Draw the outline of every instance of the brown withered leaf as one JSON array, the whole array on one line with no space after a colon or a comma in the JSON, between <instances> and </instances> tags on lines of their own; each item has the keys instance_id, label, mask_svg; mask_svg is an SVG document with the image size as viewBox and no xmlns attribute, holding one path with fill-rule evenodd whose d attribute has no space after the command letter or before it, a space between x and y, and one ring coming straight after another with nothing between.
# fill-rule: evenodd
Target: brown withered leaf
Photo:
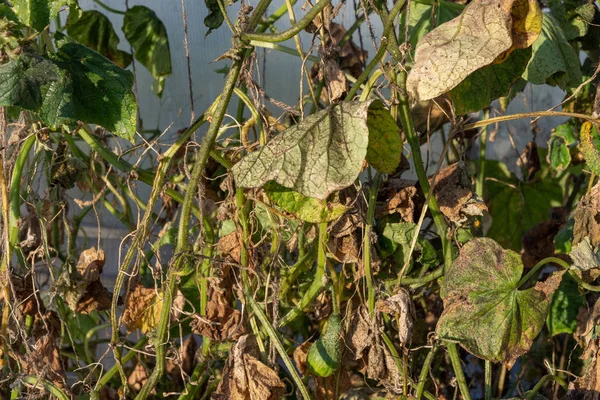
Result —
<instances>
[{"instance_id":1,"label":"brown withered leaf","mask_svg":"<svg viewBox=\"0 0 600 400\"><path fill-rule=\"evenodd\" d=\"M405 289L401 289L398 293L384 300L378 300L376 304L377 311L395 316L398 326L398 330L399 342L403 345L409 345L411 341L412 337L413 324L415 319L415 314L414 305L410 295Z\"/></svg>"},{"instance_id":2,"label":"brown withered leaf","mask_svg":"<svg viewBox=\"0 0 600 400\"><path fill-rule=\"evenodd\" d=\"M159 296L155 288L145 288L139 283L127 294L125 302L125 308L122 315L122 321L129 333L139 328L142 333L147 333L156 325L159 320L163 301ZM180 291L177 291L171 312L171 318L175 318L181 309L182 303L185 300Z\"/></svg>"},{"instance_id":3,"label":"brown withered leaf","mask_svg":"<svg viewBox=\"0 0 600 400\"><path fill-rule=\"evenodd\" d=\"M23 278L13 275L10 278L15 292L18 306L21 311L24 315L34 316L41 311L45 313L43 301L39 296L39 292L34 292L34 284L31 275L27 275ZM0 293L0 300L3 300L3 289ZM40 311L37 306L42 306Z\"/></svg>"},{"instance_id":4,"label":"brown withered leaf","mask_svg":"<svg viewBox=\"0 0 600 400\"><path fill-rule=\"evenodd\" d=\"M368 311L365 306L360 306L360 308L351 314L349 328L346 333L345 342L347 351L344 354L343 365L350 366L355 365L357 360L361 372L365 374L369 379L377 380L389 390L398 393L402 390L402 381L396 364L394 358L379 334L380 325L375 318L371 318Z\"/></svg>"},{"instance_id":5,"label":"brown withered leaf","mask_svg":"<svg viewBox=\"0 0 600 400\"><path fill-rule=\"evenodd\" d=\"M551 210L551 216L550 220L539 223L527 231L523 237L522 242L523 247L521 253L522 260L525 268L530 268L546 257L555 256L554 238L558 232L564 225L568 216L569 212L565 207L556 207Z\"/></svg>"},{"instance_id":6,"label":"brown withered leaf","mask_svg":"<svg viewBox=\"0 0 600 400\"><path fill-rule=\"evenodd\" d=\"M35 344L29 348L25 354L22 354L20 350L16 351L9 350L9 355L20 363L22 373L29 374L45 378L59 387L65 388L66 382L66 374L59 351L57 340L57 336L60 329L60 322L56 314L52 312L48 312L40 318L36 314L32 335L35 339Z\"/></svg>"},{"instance_id":7,"label":"brown withered leaf","mask_svg":"<svg viewBox=\"0 0 600 400\"><path fill-rule=\"evenodd\" d=\"M209 299L207 304L206 317L197 316L192 323L192 330L197 334L208 337L217 342L236 340L241 336L246 334L246 327L244 319L241 312L235 308L231 307L230 303L223 292L218 290L211 286L208 292Z\"/></svg>"},{"instance_id":8,"label":"brown withered leaf","mask_svg":"<svg viewBox=\"0 0 600 400\"><path fill-rule=\"evenodd\" d=\"M445 217L458 226L462 225L474 216L481 216L487 208L482 199L478 198L472 191L472 183L465 166L461 162L457 162L440 170L435 178L430 180L432 187L433 193L437 200L441 211Z\"/></svg>"},{"instance_id":9,"label":"brown withered leaf","mask_svg":"<svg viewBox=\"0 0 600 400\"><path fill-rule=\"evenodd\" d=\"M536 143L532 141L528 143L517 160L517 166L525 170L525 180L530 181L534 178L535 174L541 169L540 160Z\"/></svg>"},{"instance_id":10,"label":"brown withered leaf","mask_svg":"<svg viewBox=\"0 0 600 400\"><path fill-rule=\"evenodd\" d=\"M416 186L416 182L412 181L399 179L400 180L394 180L392 184L385 185L380 192L380 198L383 202L383 204L377 208L377 215L380 217L396 213L400 215L403 222L414 222L415 209L416 207L415 201L418 201L418 190Z\"/></svg>"},{"instance_id":11,"label":"brown withered leaf","mask_svg":"<svg viewBox=\"0 0 600 400\"><path fill-rule=\"evenodd\" d=\"M579 377L570 383L566 399L575 399L596 400L600 399L600 364L599 360L600 354L600 299L595 302L592 310L585 307L581 308L577 317L578 325L574 336L583 349L583 353L581 357L585 364L583 375Z\"/></svg>"},{"instance_id":12,"label":"brown withered leaf","mask_svg":"<svg viewBox=\"0 0 600 400\"><path fill-rule=\"evenodd\" d=\"M574 212L574 219L575 221L573 231L574 236L573 243L575 245L583 241L586 236L589 237L590 244L594 247L600 246L600 182L591 188L591 191L589 195L583 197L577 206Z\"/></svg>"},{"instance_id":13,"label":"brown withered leaf","mask_svg":"<svg viewBox=\"0 0 600 400\"><path fill-rule=\"evenodd\" d=\"M100 280L96 280L88 284L85 292L78 302L75 311L77 313L88 314L95 310L100 311L110 309L112 301L112 294L103 285Z\"/></svg>"},{"instance_id":14,"label":"brown withered leaf","mask_svg":"<svg viewBox=\"0 0 600 400\"><path fill-rule=\"evenodd\" d=\"M105 264L105 258L104 251L100 249L96 251L96 248L92 247L81 252L77 265L77 269L78 271L86 282L92 282L98 280Z\"/></svg>"},{"instance_id":15,"label":"brown withered leaf","mask_svg":"<svg viewBox=\"0 0 600 400\"><path fill-rule=\"evenodd\" d=\"M194 359L197 348L197 345L193 335L190 335L183 343L174 356L174 357L169 358L165 366L165 370L175 381L180 383L184 381L182 376L182 372L188 376L191 374L194 367Z\"/></svg>"},{"instance_id":16,"label":"brown withered leaf","mask_svg":"<svg viewBox=\"0 0 600 400\"><path fill-rule=\"evenodd\" d=\"M255 338L250 335L245 335L240 337L235 345L231 349L223 371L223 377L211 398L215 400L275 400L283 398L286 389L284 384L275 371L259 361L259 351Z\"/></svg>"},{"instance_id":17,"label":"brown withered leaf","mask_svg":"<svg viewBox=\"0 0 600 400\"><path fill-rule=\"evenodd\" d=\"M127 379L128 386L130 386L135 392L139 392L148 379L149 375L147 370L142 364L138 362L130 374Z\"/></svg>"}]
</instances>

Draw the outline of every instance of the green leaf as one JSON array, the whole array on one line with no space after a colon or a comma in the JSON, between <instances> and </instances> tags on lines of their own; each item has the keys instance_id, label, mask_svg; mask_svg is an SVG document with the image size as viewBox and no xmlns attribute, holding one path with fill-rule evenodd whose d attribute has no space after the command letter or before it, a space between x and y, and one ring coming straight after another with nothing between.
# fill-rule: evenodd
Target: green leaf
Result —
<instances>
[{"instance_id":1,"label":"green leaf","mask_svg":"<svg viewBox=\"0 0 600 400\"><path fill-rule=\"evenodd\" d=\"M339 203L328 202L323 200L307 197L291 189L286 188L274 182L268 182L263 188L271 200L286 211L293 214L299 219L307 222L316 223L332 221L340 217L347 211L347 207Z\"/></svg>"},{"instance_id":2,"label":"green leaf","mask_svg":"<svg viewBox=\"0 0 600 400\"><path fill-rule=\"evenodd\" d=\"M553 295L549 311L546 322L550 336L554 336L563 333L574 333L577 327L577 317L579 310L585 303L585 296L580 295L578 283L569 275L565 274L560 285Z\"/></svg>"},{"instance_id":3,"label":"green leaf","mask_svg":"<svg viewBox=\"0 0 600 400\"><path fill-rule=\"evenodd\" d=\"M575 120L571 119L566 122L560 125L553 129L552 135L563 139L567 146L573 145L573 144L577 143L578 139L579 124Z\"/></svg>"},{"instance_id":4,"label":"green leaf","mask_svg":"<svg viewBox=\"0 0 600 400\"><path fill-rule=\"evenodd\" d=\"M26 53L4 65L0 66L0 105L17 107L38 112L43 122L55 129L60 129L63 125L71 129L80 121L100 125L119 136L132 140L135 134L137 107L131 88L133 84L133 75L129 72L121 69L97 53L79 44L69 42L63 35L57 34L58 52L52 55L51 60Z\"/></svg>"},{"instance_id":5,"label":"green leaf","mask_svg":"<svg viewBox=\"0 0 600 400\"><path fill-rule=\"evenodd\" d=\"M552 293L560 283L561 274L555 274L545 282L538 282L534 287L524 290L519 290L519 284L523 271L523 266L520 255L510 250L504 250L498 243L488 238L477 238L464 245L458 257L447 271L441 285L440 294L444 303L444 309L437 326L437 333L442 339L456 341L469 352L480 358L512 366L518 357L527 352L544 325Z\"/></svg>"},{"instance_id":6,"label":"green leaf","mask_svg":"<svg viewBox=\"0 0 600 400\"><path fill-rule=\"evenodd\" d=\"M502 96L506 96L509 94L512 84L516 82L520 77L525 69L531 57L531 48L514 50L505 61L499 64L493 63L476 71L470 75L456 87L448 93L454 105L456 114L466 114L480 110L489 105L490 102Z\"/></svg>"},{"instance_id":7,"label":"green leaf","mask_svg":"<svg viewBox=\"0 0 600 400\"><path fill-rule=\"evenodd\" d=\"M551 176L551 171L546 164L542 165L542 170L538 171L534 180L530 182L521 182L509 171L506 165L498 161L486 160L486 177L494 178L494 180L486 179L484 183L485 188L486 202L493 222L487 233L489 237L494 239L504 247L519 251L522 246L522 236L531 228L538 223L548 219L551 207L562 206L564 190L558 180Z\"/></svg>"},{"instance_id":8,"label":"green leaf","mask_svg":"<svg viewBox=\"0 0 600 400\"><path fill-rule=\"evenodd\" d=\"M544 14L542 29L541 34L532 46L533 54L522 76L528 81L535 84L554 83L558 84L564 90L571 87L576 87L581 83L582 77L580 67L579 58L576 51L568 42L558 22L551 14Z\"/></svg>"},{"instance_id":9,"label":"green leaf","mask_svg":"<svg viewBox=\"0 0 600 400\"><path fill-rule=\"evenodd\" d=\"M409 42L415 47L423 36L431 31L434 27L433 23L438 26L453 19L459 15L465 6L452 2L441 0L434 5L421 3L414 1L410 1L409 20ZM406 13L401 16L405 17Z\"/></svg>"},{"instance_id":10,"label":"green leaf","mask_svg":"<svg viewBox=\"0 0 600 400\"><path fill-rule=\"evenodd\" d=\"M571 218L563 228L558 231L554 238L555 253L559 254L568 254L571 252L573 239L574 219Z\"/></svg>"},{"instance_id":11,"label":"green leaf","mask_svg":"<svg viewBox=\"0 0 600 400\"><path fill-rule=\"evenodd\" d=\"M401 222L397 223L387 223L384 228L379 239L378 243L380 255L384 258L394 255L394 258L399 265L403 266L408 259L408 254L410 250L412 240L416 232L417 225L411 222Z\"/></svg>"},{"instance_id":12,"label":"green leaf","mask_svg":"<svg viewBox=\"0 0 600 400\"><path fill-rule=\"evenodd\" d=\"M155 93L160 97L164 87L164 81L168 75L172 73L170 48L166 29L162 22L152 10L144 6L135 6L126 11L122 29L127 39L134 50L134 57L144 65L151 73L155 80L152 87Z\"/></svg>"},{"instance_id":13,"label":"green leaf","mask_svg":"<svg viewBox=\"0 0 600 400\"><path fill-rule=\"evenodd\" d=\"M19 20L23 24L31 27L38 31L42 31L45 27L49 25L51 20L57 16L61 8L61 7L76 3L72 0L12 0L13 9Z\"/></svg>"},{"instance_id":14,"label":"green leaf","mask_svg":"<svg viewBox=\"0 0 600 400\"><path fill-rule=\"evenodd\" d=\"M552 135L548 143L548 150L547 161L552 168L558 171L562 171L568 167L571 161L570 151L563 138L558 136Z\"/></svg>"},{"instance_id":15,"label":"green leaf","mask_svg":"<svg viewBox=\"0 0 600 400\"><path fill-rule=\"evenodd\" d=\"M367 150L366 159L373 167L382 172L389 174L393 174L400 162L403 146L400 131L394 119L389 112L380 101L376 101L368 108L367 124L368 128L369 142Z\"/></svg>"},{"instance_id":16,"label":"green leaf","mask_svg":"<svg viewBox=\"0 0 600 400\"><path fill-rule=\"evenodd\" d=\"M370 133L374 134L368 126L379 126L369 120L369 110L372 106L377 111L380 107L378 100L366 102L344 102L311 115L298 124L285 130L260 149L246 156L231 169L238 187L259 187L272 180L285 187L290 188L306 196L324 200L333 192L347 187L353 183L362 169L362 163L367 154ZM385 155L396 160L396 157L388 150ZM393 164L387 161L383 165L387 168ZM382 138L376 137L374 141Z\"/></svg>"},{"instance_id":17,"label":"green leaf","mask_svg":"<svg viewBox=\"0 0 600 400\"><path fill-rule=\"evenodd\" d=\"M217 0L205 0L205 4L209 12L207 16L205 17L204 21L204 25L209 28L205 36L207 36L214 30L218 29L222 25L224 21L224 17L221 11Z\"/></svg>"},{"instance_id":18,"label":"green leaf","mask_svg":"<svg viewBox=\"0 0 600 400\"><path fill-rule=\"evenodd\" d=\"M93 10L91 11L85 11L80 14L72 12L69 15L67 26L67 31L70 37L76 40L80 43L98 52L122 68L126 68L131 62L132 58L131 54L117 49L119 43L119 39L113 28L112 24L106 16L98 11Z\"/></svg>"},{"instance_id":19,"label":"green leaf","mask_svg":"<svg viewBox=\"0 0 600 400\"><path fill-rule=\"evenodd\" d=\"M307 364L309 372L314 375L322 377L326 377L330 376L340 367L341 359L340 335L342 328L342 322L339 314L332 314L329 318L325 332L316 342L311 345L307 355Z\"/></svg>"},{"instance_id":20,"label":"green leaf","mask_svg":"<svg viewBox=\"0 0 600 400\"><path fill-rule=\"evenodd\" d=\"M562 28L564 32L566 39L570 41L586 35L588 31L590 24L593 20L596 9L594 4L590 3L587 3L575 9L571 17L562 23Z\"/></svg>"},{"instance_id":21,"label":"green leaf","mask_svg":"<svg viewBox=\"0 0 600 400\"><path fill-rule=\"evenodd\" d=\"M5 18L9 21L17 23L19 23L19 20L17 16L14 12L13 9L6 4L0 4L0 18Z\"/></svg>"}]
</instances>

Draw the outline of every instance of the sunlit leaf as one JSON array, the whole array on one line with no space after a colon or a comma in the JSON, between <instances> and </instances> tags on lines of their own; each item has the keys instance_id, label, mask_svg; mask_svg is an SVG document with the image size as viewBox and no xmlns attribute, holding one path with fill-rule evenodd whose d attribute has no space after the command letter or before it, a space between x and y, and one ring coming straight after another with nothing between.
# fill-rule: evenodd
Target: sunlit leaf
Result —
<instances>
[{"instance_id":1,"label":"sunlit leaf","mask_svg":"<svg viewBox=\"0 0 600 400\"><path fill-rule=\"evenodd\" d=\"M552 294L560 282L563 272L552 275L546 282L539 282L532 288L521 290L518 285L524 271L520 255L510 250L505 250L490 238L477 238L464 245L459 256L447 271L441 284L440 294L444 302L444 310L437 326L437 332L442 339L458 341L462 347L478 357L512 366L518 357L527 352L544 325Z\"/></svg>"},{"instance_id":2,"label":"sunlit leaf","mask_svg":"<svg viewBox=\"0 0 600 400\"><path fill-rule=\"evenodd\" d=\"M72 0L12 0L11 2L14 10L20 22L33 28L38 31L42 31L45 27L49 25L51 20L57 16L61 8L64 6L72 4L76 4L76 2Z\"/></svg>"},{"instance_id":3,"label":"sunlit leaf","mask_svg":"<svg viewBox=\"0 0 600 400\"><path fill-rule=\"evenodd\" d=\"M135 133L137 106L132 92L133 76L131 72L123 70L94 51L71 41L63 35L56 33L58 52L50 55L50 59L27 53L22 54L19 58L0 66L0 105L13 106L38 112L42 120L52 128L60 129L64 126L71 130L80 121L100 125L119 136L132 140Z\"/></svg>"},{"instance_id":4,"label":"sunlit leaf","mask_svg":"<svg viewBox=\"0 0 600 400\"><path fill-rule=\"evenodd\" d=\"M232 169L236 184L240 187L259 187L272 180L283 186L294 190L306 196L324 200L333 192L347 187L353 183L362 169L362 162L367 156L370 136L375 129L378 136L374 138L375 143L380 140L396 140L391 137L397 133L395 124L391 134L386 133L387 127L380 128L379 121L369 119L369 110L372 106L376 110L382 109L378 101L344 102L309 116L298 124L285 130L260 149L248 155L235 165ZM385 156L399 162L401 149L394 146L385 150ZM389 160L379 166L388 169L394 164ZM374 155L383 150L373 148Z\"/></svg>"},{"instance_id":5,"label":"sunlit leaf","mask_svg":"<svg viewBox=\"0 0 600 400\"><path fill-rule=\"evenodd\" d=\"M408 75L407 86L413 97L420 100L432 99L454 88L474 71L491 63L501 54L510 48L513 42L511 34L512 18L501 6L500 0L476 0L468 5L460 16L439 26L422 38L417 46L415 54L415 64Z\"/></svg>"},{"instance_id":6,"label":"sunlit leaf","mask_svg":"<svg viewBox=\"0 0 600 400\"><path fill-rule=\"evenodd\" d=\"M150 72L154 78L154 82L152 86L154 92L160 97L162 94L166 77L172 73L170 48L166 29L163 23L152 10L144 6L135 6L127 10L123 22L123 32L134 50L134 57L144 65Z\"/></svg>"},{"instance_id":7,"label":"sunlit leaf","mask_svg":"<svg viewBox=\"0 0 600 400\"><path fill-rule=\"evenodd\" d=\"M347 211L347 207L339 203L329 202L305 196L291 189L286 188L274 182L268 182L263 188L271 200L280 207L296 216L299 219L307 222L316 223L332 221L340 217Z\"/></svg>"},{"instance_id":8,"label":"sunlit leaf","mask_svg":"<svg viewBox=\"0 0 600 400\"><path fill-rule=\"evenodd\" d=\"M552 135L548 143L548 152L547 161L552 168L558 171L562 171L568 167L571 161L570 151L564 140L558 136Z\"/></svg>"},{"instance_id":9,"label":"sunlit leaf","mask_svg":"<svg viewBox=\"0 0 600 400\"><path fill-rule=\"evenodd\" d=\"M374 168L385 173L392 174L400 163L402 148L403 145L399 129L396 122L387 109L383 108L383 103L379 102L373 102L368 110L367 123L368 129L369 141L367 150L366 159Z\"/></svg>"},{"instance_id":10,"label":"sunlit leaf","mask_svg":"<svg viewBox=\"0 0 600 400\"><path fill-rule=\"evenodd\" d=\"M80 43L98 52L122 68L126 68L131 62L132 58L131 54L117 49L119 39L113 28L113 26L109 19L103 14L94 10L85 11L78 15L72 12L69 15L67 26L67 31L70 37L76 40Z\"/></svg>"},{"instance_id":11,"label":"sunlit leaf","mask_svg":"<svg viewBox=\"0 0 600 400\"><path fill-rule=\"evenodd\" d=\"M532 45L533 55L522 76L528 81L535 84L556 83L563 89L578 86L582 79L578 55L574 49L568 42L559 24L551 14L544 14L542 31L538 39Z\"/></svg>"}]
</instances>

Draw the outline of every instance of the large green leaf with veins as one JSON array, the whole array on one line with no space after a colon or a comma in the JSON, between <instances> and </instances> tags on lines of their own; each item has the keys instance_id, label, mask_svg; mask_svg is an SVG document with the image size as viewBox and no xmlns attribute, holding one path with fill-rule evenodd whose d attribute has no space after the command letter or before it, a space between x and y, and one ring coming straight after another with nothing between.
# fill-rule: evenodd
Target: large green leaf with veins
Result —
<instances>
[{"instance_id":1,"label":"large green leaf with veins","mask_svg":"<svg viewBox=\"0 0 600 400\"><path fill-rule=\"evenodd\" d=\"M526 353L543 327L553 291L559 286L562 276L562 272L551 276L546 282L539 282L533 287L519 291L519 284L523 271L523 266L520 255L510 250L504 250L498 243L488 238L477 238L464 245L459 255L445 274L440 293L444 303L444 309L437 326L437 333L442 339L456 341L464 348L475 356L495 362L501 362L511 367L520 355Z\"/></svg>"},{"instance_id":2,"label":"large green leaf with veins","mask_svg":"<svg viewBox=\"0 0 600 400\"><path fill-rule=\"evenodd\" d=\"M353 183L360 173L365 158L379 165L373 165L386 171L395 169L400 161L401 146L389 145L400 139L397 125L387 125L388 118L383 117L384 110L378 100L366 102L344 102L309 116L298 124L287 129L258 150L248 155L235 165L232 170L237 186L242 187L259 187L272 180L283 186L294 190L306 196L324 200L333 192L347 187ZM377 163L376 157L386 158L384 163ZM370 160L369 154L375 159ZM382 143L388 143L386 148ZM372 147L370 142L372 135Z\"/></svg>"},{"instance_id":3,"label":"large green leaf with veins","mask_svg":"<svg viewBox=\"0 0 600 400\"><path fill-rule=\"evenodd\" d=\"M72 4L76 4L76 2L72 0L12 0L11 2L14 10L20 22L33 28L38 31L42 31L45 27L49 25L51 20L56 17L63 6Z\"/></svg>"},{"instance_id":4,"label":"large green leaf with veins","mask_svg":"<svg viewBox=\"0 0 600 400\"><path fill-rule=\"evenodd\" d=\"M543 18L542 31L539 37L534 43L532 47L533 54L522 76L528 81L535 84L542 84L546 83L557 84L560 88L565 89L578 86L581 82L582 78L580 67L579 58L576 51L568 42L558 22L553 15L545 13Z\"/></svg>"},{"instance_id":5,"label":"large green leaf with veins","mask_svg":"<svg viewBox=\"0 0 600 400\"><path fill-rule=\"evenodd\" d=\"M81 12L80 16L75 12L70 12L68 20L67 29L68 35L80 43L98 52L122 68L126 68L131 62L132 58L131 54L117 49L119 39L109 19L103 14L95 10Z\"/></svg>"},{"instance_id":6,"label":"large green leaf with veins","mask_svg":"<svg viewBox=\"0 0 600 400\"><path fill-rule=\"evenodd\" d=\"M166 77L172 73L170 49L166 28L162 22L152 10L144 6L135 6L126 11L122 29L127 39L130 43L134 50L134 57L144 65L151 73L154 78L153 91L160 97L162 94Z\"/></svg>"},{"instance_id":7,"label":"large green leaf with veins","mask_svg":"<svg viewBox=\"0 0 600 400\"><path fill-rule=\"evenodd\" d=\"M97 53L79 44L70 42L64 35L57 34L58 51L49 59L26 53L4 65L0 66L0 105L17 107L38 112L43 122L53 128L59 129L64 126L68 129L74 128L79 121L100 125L119 136L132 140L135 134L137 107L134 96L131 90L133 83L133 76L131 72L123 70Z\"/></svg>"}]
</instances>

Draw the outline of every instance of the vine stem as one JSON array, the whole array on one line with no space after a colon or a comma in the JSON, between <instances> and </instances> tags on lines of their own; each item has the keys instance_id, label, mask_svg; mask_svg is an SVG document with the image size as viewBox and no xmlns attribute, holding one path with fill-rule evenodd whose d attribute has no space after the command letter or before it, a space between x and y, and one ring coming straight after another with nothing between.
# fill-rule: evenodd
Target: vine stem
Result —
<instances>
[{"instance_id":1,"label":"vine stem","mask_svg":"<svg viewBox=\"0 0 600 400\"><path fill-rule=\"evenodd\" d=\"M485 400L492 400L493 395L492 390L493 389L492 382L492 366L491 361L487 360L485 360L484 368L484 378L485 394L484 396Z\"/></svg>"},{"instance_id":2,"label":"vine stem","mask_svg":"<svg viewBox=\"0 0 600 400\"><path fill-rule=\"evenodd\" d=\"M552 117L561 116L581 119L589 121L596 124L600 123L600 119L594 118L592 116L578 113L574 113L558 111L536 111L538 112L521 113L491 118L473 123L464 125L461 129L465 130L469 130L487 126L501 122L504 122L524 118L547 117Z\"/></svg>"},{"instance_id":3,"label":"vine stem","mask_svg":"<svg viewBox=\"0 0 600 400\"><path fill-rule=\"evenodd\" d=\"M470 394L468 386L462 367L461 362L456 344L452 343L448 343L446 345L451 362L458 384L459 388L464 400L471 400ZM448 344L452 344L451 346Z\"/></svg>"},{"instance_id":4,"label":"vine stem","mask_svg":"<svg viewBox=\"0 0 600 400\"><path fill-rule=\"evenodd\" d=\"M210 126L203 139L193 167L192 173L182 205L176 246L173 257L175 266L169 268L166 278L167 282L166 288L163 292L163 303L155 337L156 364L152 373L138 394L135 400L145 400L153 390L164 372L167 338L169 330L170 315L174 292L176 288L176 272L181 269L186 258L182 256L188 249L189 226L194 199L211 150L216 142L220 127L228 107L245 58L250 55L253 49L246 49L238 47L238 57L233 63L227 76L226 81L213 115ZM250 17L247 26L249 31L253 31L259 23L271 0L261 0Z\"/></svg>"},{"instance_id":5,"label":"vine stem","mask_svg":"<svg viewBox=\"0 0 600 400\"><path fill-rule=\"evenodd\" d=\"M241 35L242 39L247 41L254 40L274 43L278 42L282 42L292 38L306 28L321 11L323 11L326 6L330 4L331 0L320 0L317 4L310 9L299 21L287 30L279 33L268 34L264 33L245 33ZM253 27L249 29L251 31Z\"/></svg>"},{"instance_id":6,"label":"vine stem","mask_svg":"<svg viewBox=\"0 0 600 400\"><path fill-rule=\"evenodd\" d=\"M317 256L317 267L314 279L311 285L304 294L299 304L287 313L280 321L278 326L283 327L295 319L316 297L322 288L323 286L323 279L325 272L327 260L326 259L326 247L328 238L327 227L327 223L325 221L319 225L319 234Z\"/></svg>"},{"instance_id":7,"label":"vine stem","mask_svg":"<svg viewBox=\"0 0 600 400\"><path fill-rule=\"evenodd\" d=\"M372 281L371 258L371 234L373 229L377 195L381 180L381 173L377 172L373 180L369 191L367 217L363 237L363 261L368 297L368 311L372 317L375 309L375 292Z\"/></svg>"},{"instance_id":8,"label":"vine stem","mask_svg":"<svg viewBox=\"0 0 600 400\"><path fill-rule=\"evenodd\" d=\"M566 390L568 390L568 386L566 382L561 378L555 375L549 374L541 378L531 391L527 395L525 398L527 400L533 400L537 394L548 381L554 380Z\"/></svg>"},{"instance_id":9,"label":"vine stem","mask_svg":"<svg viewBox=\"0 0 600 400\"><path fill-rule=\"evenodd\" d=\"M476 188L476 193L479 197L483 197L483 189L485 174L485 163L487 143L487 125L482 128L480 135L479 164L477 175L476 183L475 190ZM485 108L483 112L483 121L489 120L489 108ZM452 140L452 138L449 139Z\"/></svg>"},{"instance_id":10,"label":"vine stem","mask_svg":"<svg viewBox=\"0 0 600 400\"><path fill-rule=\"evenodd\" d=\"M431 364L433 360L438 345L434 344L427 356L423 364L419 377L417 384L416 392L415 396L417 400L419 400L423 394L425 385Z\"/></svg>"}]
</instances>

